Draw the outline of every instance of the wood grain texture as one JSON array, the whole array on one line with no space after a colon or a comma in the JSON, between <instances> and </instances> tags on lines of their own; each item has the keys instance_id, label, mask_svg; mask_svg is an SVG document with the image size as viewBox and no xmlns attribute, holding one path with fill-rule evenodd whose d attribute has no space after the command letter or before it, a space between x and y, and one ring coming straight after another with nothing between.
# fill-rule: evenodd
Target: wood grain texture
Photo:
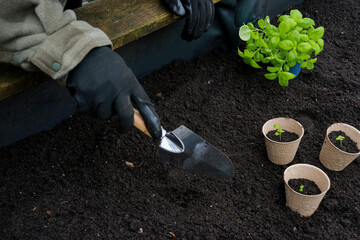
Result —
<instances>
[{"instance_id":1,"label":"wood grain texture","mask_svg":"<svg viewBox=\"0 0 360 240\"><path fill-rule=\"evenodd\" d=\"M78 20L82 20L87 22L93 26L101 29L107 34L113 43L113 48L115 49L140 38L172 23L180 18L168 10L161 0L99 0L90 3L82 7L75 10ZM33 86L52 78L40 73L30 73L9 64L4 64L0 63L0 101L19 93ZM213 2L218 2L221 0L216 0Z\"/></svg>"},{"instance_id":2,"label":"wood grain texture","mask_svg":"<svg viewBox=\"0 0 360 240\"><path fill-rule=\"evenodd\" d=\"M31 87L39 84L47 80L52 79L46 75L41 72L28 72L18 67L8 64L0 64L0 101L19 93Z\"/></svg>"}]
</instances>

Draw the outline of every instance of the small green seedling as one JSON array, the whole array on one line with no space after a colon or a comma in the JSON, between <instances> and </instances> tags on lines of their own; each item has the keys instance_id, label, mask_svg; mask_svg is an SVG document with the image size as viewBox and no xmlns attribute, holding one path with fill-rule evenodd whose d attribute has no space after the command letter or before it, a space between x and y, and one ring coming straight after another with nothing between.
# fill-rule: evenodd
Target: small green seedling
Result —
<instances>
[{"instance_id":1,"label":"small green seedling","mask_svg":"<svg viewBox=\"0 0 360 240\"><path fill-rule=\"evenodd\" d=\"M342 141L346 138L340 135L335 139L338 141L340 141L340 145L342 148Z\"/></svg>"},{"instance_id":2,"label":"small green seedling","mask_svg":"<svg viewBox=\"0 0 360 240\"><path fill-rule=\"evenodd\" d=\"M301 184L299 191L302 192L303 192L304 185Z\"/></svg>"},{"instance_id":3,"label":"small green seedling","mask_svg":"<svg viewBox=\"0 0 360 240\"><path fill-rule=\"evenodd\" d=\"M282 130L278 124L274 124L273 126L276 130L275 135L278 136L279 136L281 142L281 134L285 132L283 129Z\"/></svg>"}]
</instances>

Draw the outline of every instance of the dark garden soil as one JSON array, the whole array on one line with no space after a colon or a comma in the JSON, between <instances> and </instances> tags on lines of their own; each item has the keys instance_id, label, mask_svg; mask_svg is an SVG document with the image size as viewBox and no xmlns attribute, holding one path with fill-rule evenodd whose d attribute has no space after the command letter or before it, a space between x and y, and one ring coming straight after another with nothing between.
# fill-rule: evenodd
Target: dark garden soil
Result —
<instances>
[{"instance_id":1,"label":"dark garden soil","mask_svg":"<svg viewBox=\"0 0 360 240\"><path fill-rule=\"evenodd\" d=\"M301 178L297 179L289 179L288 184L292 189L299 193L307 195L316 195L321 193L321 191L318 187L315 182L307 179Z\"/></svg>"},{"instance_id":2,"label":"dark garden soil","mask_svg":"<svg viewBox=\"0 0 360 240\"><path fill-rule=\"evenodd\" d=\"M313 18L317 24L325 27L325 47L312 71L302 70L298 78L291 81L288 88L280 87L276 81L266 80L263 76L265 70L258 71L244 64L235 52L214 52L187 62L175 62L141 80L155 104L165 129L174 129L182 123L232 158L236 170L235 178L225 180L200 177L185 173L165 164L155 156L156 144L134 128L129 134L121 135L117 129L116 120L103 121L84 115L77 114L70 117L54 128L0 149L0 239L231 239L360 239L360 162L358 158L342 172L333 172L322 166L318 158L325 135L327 127L336 122L345 122L360 130L360 0L331 1L327 0L306 0L298 7L305 16ZM305 132L294 160L291 164L306 163L322 168L331 179L331 187L314 215L307 219L300 217L285 205L283 172L286 167L272 164L267 158L261 129L264 122L275 117L291 117L303 124ZM127 166L126 162L134 163L134 167Z\"/></svg>"},{"instance_id":3,"label":"dark garden soil","mask_svg":"<svg viewBox=\"0 0 360 240\"><path fill-rule=\"evenodd\" d=\"M346 152L351 153L359 153L359 150L357 146L357 143L355 142L343 132L341 131L334 131L330 133L329 132L328 138L329 136L330 141L338 148ZM338 140L336 140L338 136L341 136L345 138L342 141Z\"/></svg>"}]
</instances>

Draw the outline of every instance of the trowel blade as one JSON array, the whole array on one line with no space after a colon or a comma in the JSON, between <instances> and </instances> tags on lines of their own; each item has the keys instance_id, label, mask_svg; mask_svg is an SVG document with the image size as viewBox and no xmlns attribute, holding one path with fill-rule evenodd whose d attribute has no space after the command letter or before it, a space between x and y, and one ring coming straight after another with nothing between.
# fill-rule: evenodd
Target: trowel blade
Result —
<instances>
[{"instance_id":1,"label":"trowel blade","mask_svg":"<svg viewBox=\"0 0 360 240\"><path fill-rule=\"evenodd\" d=\"M232 162L225 154L218 149L208 143L202 138L186 127L182 125L171 132L183 143L184 151L180 153L175 153L166 150L160 147L158 150L158 155L168 163L187 172L189 172L197 175L218 178L232 178L234 175L234 170Z\"/></svg>"}]
</instances>

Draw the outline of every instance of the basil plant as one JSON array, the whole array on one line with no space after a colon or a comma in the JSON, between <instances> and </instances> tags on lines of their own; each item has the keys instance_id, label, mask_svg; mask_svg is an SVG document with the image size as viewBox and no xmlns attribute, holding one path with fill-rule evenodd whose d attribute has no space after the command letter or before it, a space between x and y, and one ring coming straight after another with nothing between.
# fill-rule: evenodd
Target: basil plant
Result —
<instances>
[{"instance_id":1,"label":"basil plant","mask_svg":"<svg viewBox=\"0 0 360 240\"><path fill-rule=\"evenodd\" d=\"M315 28L315 22L309 18L303 18L302 13L298 10L291 10L290 15L283 15L278 18L279 23L278 27L271 24L268 16L264 19L259 19L257 23L258 28L251 23L241 26L239 30L239 36L241 40L246 41L246 46L243 52L238 48L238 53L243 59L245 63L250 65L255 68L262 68L258 63L268 64L267 69L269 73L265 74L265 78L272 80L278 79L280 86L288 86L289 80L293 79L295 75L289 72L290 68L299 63L301 68L314 69L314 64L317 60L316 56L323 50L324 42L322 38L324 34L324 29L322 26Z\"/></svg>"}]
</instances>

